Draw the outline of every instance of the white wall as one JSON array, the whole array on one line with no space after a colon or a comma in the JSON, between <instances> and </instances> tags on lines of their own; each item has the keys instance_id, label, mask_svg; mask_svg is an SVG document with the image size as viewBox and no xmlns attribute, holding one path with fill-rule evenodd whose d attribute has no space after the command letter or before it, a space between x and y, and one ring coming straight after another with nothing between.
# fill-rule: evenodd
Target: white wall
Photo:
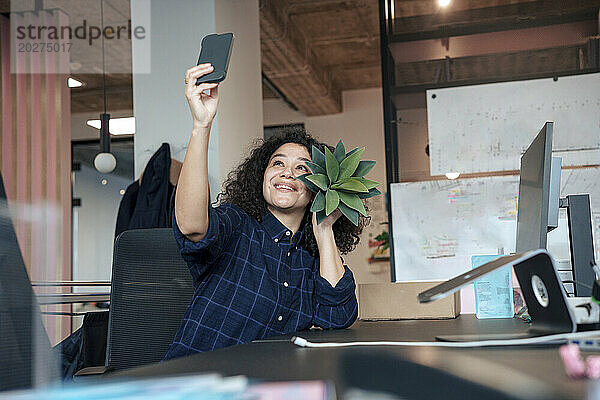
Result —
<instances>
[{"instance_id":1,"label":"white wall","mask_svg":"<svg viewBox=\"0 0 600 400\"><path fill-rule=\"evenodd\" d=\"M136 119L135 152L135 169L137 177L150 157L163 141L169 142L173 158L183 161L192 126L192 122L184 93L184 75L186 70L196 64L202 37L211 33L234 32L235 38L227 79L220 85L220 102L218 114L213 124L209 146L209 178L213 199L221 182L231 166L238 163L240 158L253 138L262 137L262 104L260 58L260 41L258 19L258 0L181 0L177 1L151 0L151 32L150 43L132 42L134 115ZM147 13L145 0L131 0L132 22L136 26L136 19L141 18ZM150 57L150 73L141 73L147 66L144 61Z\"/></svg>"},{"instance_id":2,"label":"white wall","mask_svg":"<svg viewBox=\"0 0 600 400\"><path fill-rule=\"evenodd\" d=\"M198 56L201 38L206 35L215 31L214 0L183 0L171 2L159 0L150 0L150 36L143 42L132 41L133 94L134 112L136 119L136 132L134 140L135 164L135 176L139 176L150 157L165 140L170 144L172 157L183 161L192 123L184 93L184 78L186 69L194 66ZM147 17L147 0L131 0L131 13L132 25L141 25L138 21ZM214 126L215 137L218 133L218 127Z\"/></svg>"},{"instance_id":3,"label":"white wall","mask_svg":"<svg viewBox=\"0 0 600 400\"><path fill-rule=\"evenodd\" d=\"M121 177L109 174L102 174L90 167L82 165L80 170L76 172L73 184L73 198L81 198L81 206L73 208L73 280L110 280L111 275L113 246L117 212L122 196L119 191L127 188L131 181ZM96 287L86 291L99 291ZM106 179L106 185L102 184L102 179Z\"/></svg>"},{"instance_id":4,"label":"white wall","mask_svg":"<svg viewBox=\"0 0 600 400\"><path fill-rule=\"evenodd\" d=\"M363 159L377 160L377 164L369 174L369 178L381 182L380 190L385 191L385 159L382 96L381 89L365 89L343 92L343 112L338 114L314 117L307 117L300 113L292 110L283 101L276 99L271 99L263 101L263 113L265 126L303 122L308 132L322 141L335 146L340 137L348 149L365 146L366 148ZM371 224L364 230L359 245L355 251L343 258L352 269L358 282L362 283L375 282L390 282L389 263L375 263L371 264L367 262L372 250L368 246L369 235L376 236L383 230L387 230L387 226L380 223L387 222L384 196L378 196L370 201L372 220Z\"/></svg>"},{"instance_id":5,"label":"white wall","mask_svg":"<svg viewBox=\"0 0 600 400\"><path fill-rule=\"evenodd\" d=\"M263 118L260 34L258 0L216 0L215 5L215 19L218 32L233 32L235 37L227 78L220 87L220 99L219 110L216 118L219 128L219 168L220 174L219 183L223 182L227 173L238 165L243 156L247 155L249 146L255 139L263 137ZM211 194L215 197L217 191L212 189Z\"/></svg>"},{"instance_id":6,"label":"white wall","mask_svg":"<svg viewBox=\"0 0 600 400\"><path fill-rule=\"evenodd\" d=\"M427 116L427 112L426 108L417 108L413 109L403 109L397 111L398 124L397 125L398 143L399 173L401 181L423 180L425 178L430 176L429 158L426 154L425 149L428 143Z\"/></svg>"}]
</instances>

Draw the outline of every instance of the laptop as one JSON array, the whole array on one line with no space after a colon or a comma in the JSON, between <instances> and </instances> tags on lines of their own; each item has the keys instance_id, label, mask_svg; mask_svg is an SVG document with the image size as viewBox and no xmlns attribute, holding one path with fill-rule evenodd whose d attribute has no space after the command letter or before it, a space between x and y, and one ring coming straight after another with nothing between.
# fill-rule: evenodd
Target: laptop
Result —
<instances>
[{"instance_id":1,"label":"laptop","mask_svg":"<svg viewBox=\"0 0 600 400\"><path fill-rule=\"evenodd\" d=\"M558 276L553 259L545 249L539 249L498 258L429 289L419 294L417 299L421 303L426 303L440 299L459 290L469 283L503 266L510 265L514 268L531 320L531 328L525 332L510 334L483 334L449 335L439 336L435 338L442 341L505 340L540 336L544 335L575 332L577 328L575 317L567 301L566 293Z\"/></svg>"}]
</instances>

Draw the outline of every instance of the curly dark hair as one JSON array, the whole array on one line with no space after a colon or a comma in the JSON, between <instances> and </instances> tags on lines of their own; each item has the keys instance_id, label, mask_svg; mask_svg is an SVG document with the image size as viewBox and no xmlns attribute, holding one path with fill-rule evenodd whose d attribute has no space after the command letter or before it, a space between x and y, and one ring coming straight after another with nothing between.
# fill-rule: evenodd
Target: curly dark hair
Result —
<instances>
[{"instance_id":1,"label":"curly dark hair","mask_svg":"<svg viewBox=\"0 0 600 400\"><path fill-rule=\"evenodd\" d=\"M278 148L287 143L294 143L304 146L310 155L313 145L323 151L326 145L332 152L334 148L318 141L307 133L303 128L293 127L285 127L282 135L277 135L265 140L260 139L255 142L249 156L235 169L229 173L221 191L217 198L217 203L232 203L243 209L246 213L260 222L262 218L268 211L262 188L264 173L273 154ZM359 237L364 227L370 222L370 217L360 216L358 227L344 217L340 217L333 225L333 230L336 244L341 254L346 254L353 250L359 242ZM308 206L299 229L303 230L303 239L305 247L312 256L317 257L319 252L312 228L312 216Z\"/></svg>"}]
</instances>

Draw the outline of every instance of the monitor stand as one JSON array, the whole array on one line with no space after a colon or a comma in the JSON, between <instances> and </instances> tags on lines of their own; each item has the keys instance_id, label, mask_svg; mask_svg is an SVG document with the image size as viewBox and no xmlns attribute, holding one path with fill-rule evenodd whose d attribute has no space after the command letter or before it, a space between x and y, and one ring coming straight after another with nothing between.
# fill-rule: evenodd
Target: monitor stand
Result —
<instances>
[{"instance_id":1,"label":"monitor stand","mask_svg":"<svg viewBox=\"0 0 600 400\"><path fill-rule=\"evenodd\" d=\"M523 258L514 262L513 267L520 286L525 304L531 317L531 324L529 330L525 331L517 328L516 332L482 333L475 332L464 335L441 335L435 338L442 341L457 341L502 340L530 338L538 336L575 332L577 329L575 312L570 305L558 276L551 256L542 249L524 253Z\"/></svg>"},{"instance_id":2,"label":"monitor stand","mask_svg":"<svg viewBox=\"0 0 600 400\"><path fill-rule=\"evenodd\" d=\"M573 273L574 289L574 293L576 297L589 297L592 293L592 284L596 278L592 267L595 263L591 219L590 198L589 194L580 194L576 195L567 195L566 198L560 198L559 207L567 209L571 263Z\"/></svg>"}]
</instances>

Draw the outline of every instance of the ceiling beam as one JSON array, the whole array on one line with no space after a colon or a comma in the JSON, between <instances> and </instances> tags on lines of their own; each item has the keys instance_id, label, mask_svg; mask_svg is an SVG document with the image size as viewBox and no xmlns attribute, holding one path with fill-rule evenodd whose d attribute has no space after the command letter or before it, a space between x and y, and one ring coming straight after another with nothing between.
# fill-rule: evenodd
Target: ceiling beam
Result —
<instances>
[{"instance_id":1,"label":"ceiling beam","mask_svg":"<svg viewBox=\"0 0 600 400\"><path fill-rule=\"evenodd\" d=\"M443 11L433 14L408 17L397 16L394 20L392 42L401 42L445 38L449 37L527 28L582 21L597 20L600 0L563 0L559 1L545 0L529 2L447 12Z\"/></svg>"},{"instance_id":2,"label":"ceiling beam","mask_svg":"<svg viewBox=\"0 0 600 400\"><path fill-rule=\"evenodd\" d=\"M282 6L283 0L263 0L259 8L260 18L262 71L278 90L304 114L311 116L338 113L342 111L341 90L332 78L331 72L319 63L317 58L298 27L294 25L289 16L281 12L287 8Z\"/></svg>"},{"instance_id":3,"label":"ceiling beam","mask_svg":"<svg viewBox=\"0 0 600 400\"><path fill-rule=\"evenodd\" d=\"M71 113L88 112L104 112L104 103L103 98L104 92L102 88L75 88L71 89ZM107 86L106 90L107 100L107 106L108 110L120 110L133 109L132 89L131 85L125 85L121 86Z\"/></svg>"},{"instance_id":4,"label":"ceiling beam","mask_svg":"<svg viewBox=\"0 0 600 400\"><path fill-rule=\"evenodd\" d=\"M580 22L498 32L459 36L445 39L434 39L418 41L391 43L389 47L395 62L402 63L441 59L447 56L453 58L498 53L522 51L582 44L589 37L595 36L598 31L598 23L594 21Z\"/></svg>"},{"instance_id":5,"label":"ceiling beam","mask_svg":"<svg viewBox=\"0 0 600 400\"><path fill-rule=\"evenodd\" d=\"M394 95L409 93L421 92L429 89L530 79L555 77L600 71L600 67L597 60L591 60L590 47L599 45L591 39L588 43L579 45L558 47L545 49L515 52L433 60L418 62L397 64L395 71L396 86L393 91Z\"/></svg>"},{"instance_id":6,"label":"ceiling beam","mask_svg":"<svg viewBox=\"0 0 600 400\"><path fill-rule=\"evenodd\" d=\"M328 66L335 77L335 81L341 85L343 84L344 90L354 90L372 88L381 88L381 65L378 59L374 62L350 64L350 63L345 64L333 65Z\"/></svg>"}]
</instances>

